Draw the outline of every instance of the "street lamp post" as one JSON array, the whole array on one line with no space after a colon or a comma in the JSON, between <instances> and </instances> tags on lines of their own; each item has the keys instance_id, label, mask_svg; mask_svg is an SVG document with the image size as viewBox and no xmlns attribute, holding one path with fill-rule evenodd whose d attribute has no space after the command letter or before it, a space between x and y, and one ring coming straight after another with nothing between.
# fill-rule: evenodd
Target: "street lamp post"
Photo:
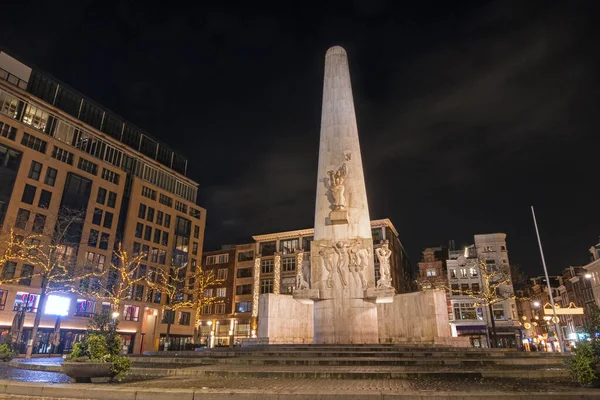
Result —
<instances>
[{"instance_id":1,"label":"street lamp post","mask_svg":"<svg viewBox=\"0 0 600 400\"><path fill-rule=\"evenodd\" d=\"M553 296L546 265L537 223L533 206L531 206L532 215L533 215L534 224L538 241L542 262L545 274L550 302L553 311L553 315L552 322L554 322L555 329L559 346L559 351L563 351L563 344L562 335L557 321L559 321L557 315Z\"/></svg>"}]
</instances>

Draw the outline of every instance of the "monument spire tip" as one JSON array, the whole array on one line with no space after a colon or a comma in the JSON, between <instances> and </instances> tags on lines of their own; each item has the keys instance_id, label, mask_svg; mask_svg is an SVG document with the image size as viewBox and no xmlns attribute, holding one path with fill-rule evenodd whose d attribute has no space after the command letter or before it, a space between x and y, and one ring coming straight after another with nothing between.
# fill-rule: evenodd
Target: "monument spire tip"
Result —
<instances>
[{"instance_id":1,"label":"monument spire tip","mask_svg":"<svg viewBox=\"0 0 600 400\"><path fill-rule=\"evenodd\" d=\"M326 53L326 57L332 55L342 55L346 56L347 54L344 48L340 46L333 46L329 48Z\"/></svg>"}]
</instances>

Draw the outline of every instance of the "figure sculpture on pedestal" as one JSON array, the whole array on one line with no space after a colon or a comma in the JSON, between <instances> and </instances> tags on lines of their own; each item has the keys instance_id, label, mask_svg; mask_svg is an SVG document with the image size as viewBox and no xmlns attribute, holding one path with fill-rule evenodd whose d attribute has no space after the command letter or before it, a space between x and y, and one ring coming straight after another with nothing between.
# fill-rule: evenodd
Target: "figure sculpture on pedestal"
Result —
<instances>
[{"instance_id":1,"label":"figure sculpture on pedestal","mask_svg":"<svg viewBox=\"0 0 600 400\"><path fill-rule=\"evenodd\" d=\"M347 173L346 163L342 163L342 165L335 171L331 170L327 172L329 176L330 188L331 193L333 198L333 211L341 211L345 210L346 206L346 202L344 194L345 190L344 183Z\"/></svg>"},{"instance_id":2,"label":"figure sculpture on pedestal","mask_svg":"<svg viewBox=\"0 0 600 400\"><path fill-rule=\"evenodd\" d=\"M377 256L379 261L380 267L380 278L377 284L377 288L390 288L391 286L390 266L389 259L391 255L391 251L388 247L388 243L386 240L381 247L375 250Z\"/></svg>"},{"instance_id":3,"label":"figure sculpture on pedestal","mask_svg":"<svg viewBox=\"0 0 600 400\"><path fill-rule=\"evenodd\" d=\"M333 263L332 258L334 251L332 247L328 246L320 246L323 247L319 252L319 256L320 255L323 263L322 263L324 267L327 272L327 276L325 279L328 288L333 288ZM345 287L345 277L341 274L340 279Z\"/></svg>"},{"instance_id":4,"label":"figure sculpture on pedestal","mask_svg":"<svg viewBox=\"0 0 600 400\"><path fill-rule=\"evenodd\" d=\"M358 286L359 282L363 289L367 289L368 283L365 277L366 268L369 266L369 261L371 257L369 249L364 247L359 241L352 248L350 253L351 255L350 270L355 278L355 281Z\"/></svg>"}]
</instances>

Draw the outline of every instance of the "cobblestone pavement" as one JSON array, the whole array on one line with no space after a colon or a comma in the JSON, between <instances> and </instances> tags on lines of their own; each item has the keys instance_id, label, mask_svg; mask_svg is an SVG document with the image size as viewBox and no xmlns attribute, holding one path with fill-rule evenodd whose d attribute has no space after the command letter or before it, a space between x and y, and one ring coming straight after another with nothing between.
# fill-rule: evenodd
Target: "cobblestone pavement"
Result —
<instances>
[{"instance_id":1,"label":"cobblestone pavement","mask_svg":"<svg viewBox=\"0 0 600 400\"><path fill-rule=\"evenodd\" d=\"M374 379L338 380L316 379L288 379L228 377L204 377L200 378L170 377L140 382L122 383L120 387L162 388L167 389L219 389L242 390L260 390L297 392L317 392L321 391L354 393L375 391L392 393L411 390L442 391L528 391L540 392L581 390L581 387L574 383L568 381L513 379L509 380L495 379L454 379L450 380L430 378L410 379Z\"/></svg>"},{"instance_id":2,"label":"cobblestone pavement","mask_svg":"<svg viewBox=\"0 0 600 400\"><path fill-rule=\"evenodd\" d=\"M65 375L58 373L26 370L15 368L8 366L7 363L0 363L0 379L5 379L17 381L32 382L64 383L71 382L70 378Z\"/></svg>"}]
</instances>

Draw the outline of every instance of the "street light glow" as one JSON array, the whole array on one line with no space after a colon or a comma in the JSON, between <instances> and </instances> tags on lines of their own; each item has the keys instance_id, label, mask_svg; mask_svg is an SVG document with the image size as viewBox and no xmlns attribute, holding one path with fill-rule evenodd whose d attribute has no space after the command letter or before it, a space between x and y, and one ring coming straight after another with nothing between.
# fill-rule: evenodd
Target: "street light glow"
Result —
<instances>
[{"instance_id":1,"label":"street light glow","mask_svg":"<svg viewBox=\"0 0 600 400\"><path fill-rule=\"evenodd\" d=\"M592 274L591 273L587 273L583 276L587 279L591 279L592 278Z\"/></svg>"},{"instance_id":2,"label":"street light glow","mask_svg":"<svg viewBox=\"0 0 600 400\"><path fill-rule=\"evenodd\" d=\"M541 303L537 301L536 301L532 304L536 307L540 307Z\"/></svg>"}]
</instances>

